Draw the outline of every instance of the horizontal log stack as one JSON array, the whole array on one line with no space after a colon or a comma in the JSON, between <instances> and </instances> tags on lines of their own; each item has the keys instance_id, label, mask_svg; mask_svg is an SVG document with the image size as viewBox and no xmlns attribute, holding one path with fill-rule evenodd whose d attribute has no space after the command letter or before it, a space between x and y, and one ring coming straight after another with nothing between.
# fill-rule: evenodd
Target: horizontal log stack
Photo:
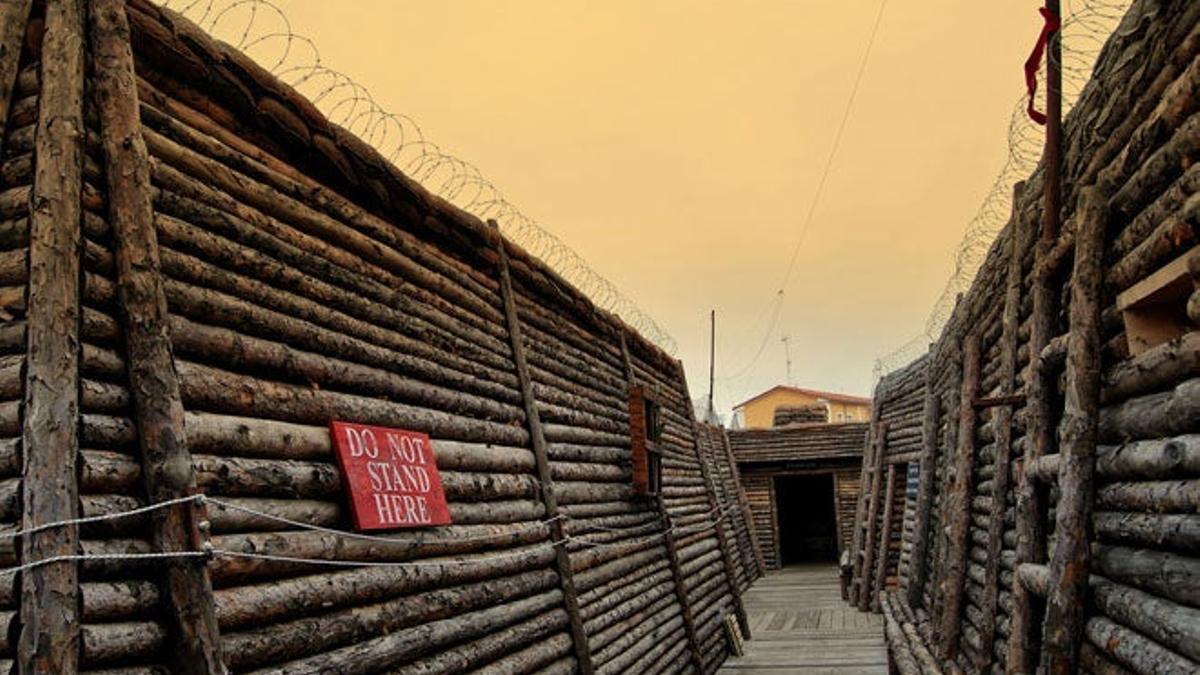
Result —
<instances>
[{"instance_id":1,"label":"horizontal log stack","mask_svg":"<svg viewBox=\"0 0 1200 675\"><path fill-rule=\"evenodd\" d=\"M775 477L805 474L827 475L833 487L836 541L838 551L850 550L862 457L862 445L868 425L864 423L796 423L780 428L731 430L726 432L727 442L737 465L742 487L750 506L750 521L753 525L753 536L767 569L778 569L782 563L780 556L780 538L788 535L780 531L778 508L775 490Z\"/></svg>"},{"instance_id":2,"label":"horizontal log stack","mask_svg":"<svg viewBox=\"0 0 1200 675\"><path fill-rule=\"evenodd\" d=\"M1200 137L1200 5L1171 1L1134 3L1102 52L1092 78L1064 122L1062 230L1041 236L1043 179L1041 168L1015 189L1013 213L928 356L920 463L916 496L905 507L914 535L899 593L881 595L889 646L900 673L968 672L1184 673L1200 670L1200 609L1196 529L1200 500L1195 437L1200 431L1200 313L1192 312L1200 267L1194 212ZM1131 310L1170 313L1170 334L1150 343ZM978 385L964 386L971 373L966 341L978 340ZM1129 296L1157 292L1158 309L1129 305ZM883 378L879 390L896 389L908 375L903 370ZM951 536L962 513L965 504L965 539ZM877 391L880 419L887 418L889 403ZM877 498L864 480L863 504ZM962 578L948 573L963 559Z\"/></svg>"},{"instance_id":3,"label":"horizontal log stack","mask_svg":"<svg viewBox=\"0 0 1200 675\"><path fill-rule=\"evenodd\" d=\"M872 424L862 474L863 496L850 518L854 534L853 542L858 542L858 549L853 551L851 587L856 602L861 606L872 604L882 588L893 588L903 582L900 573L906 542L907 522L913 520L906 515L909 466L918 465L922 446L922 429L928 360L923 357L878 383L872 399ZM911 533L906 543L911 547Z\"/></svg>"},{"instance_id":4,"label":"horizontal log stack","mask_svg":"<svg viewBox=\"0 0 1200 675\"><path fill-rule=\"evenodd\" d=\"M714 672L728 652L724 623L760 571L735 467L721 431L696 426L681 366L493 228L438 199L243 54L148 0L31 1L0 4L0 210L0 502L4 529L52 525L11 542L2 564L9 569L58 555L66 558L0 575L0 663L57 672L495 672ZM334 420L413 429L429 434L454 524L356 539L327 425ZM637 496L631 482L629 392L632 385L646 386L661 400L663 485L658 496ZM127 517L63 526L53 522L135 510L174 498L180 503ZM48 120L76 120L75 131Z\"/></svg>"}]
</instances>

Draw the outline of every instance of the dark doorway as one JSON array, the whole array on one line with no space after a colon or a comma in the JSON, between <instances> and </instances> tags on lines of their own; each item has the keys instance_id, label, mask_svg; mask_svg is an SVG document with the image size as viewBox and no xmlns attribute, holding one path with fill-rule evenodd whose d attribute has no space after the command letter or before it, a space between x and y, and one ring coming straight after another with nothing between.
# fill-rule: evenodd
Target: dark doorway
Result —
<instances>
[{"instance_id":1,"label":"dark doorway","mask_svg":"<svg viewBox=\"0 0 1200 675\"><path fill-rule=\"evenodd\" d=\"M812 562L833 562L837 560L836 530L832 474L819 475L779 476L775 478L775 490L778 513L780 551L780 561L782 565Z\"/></svg>"}]
</instances>

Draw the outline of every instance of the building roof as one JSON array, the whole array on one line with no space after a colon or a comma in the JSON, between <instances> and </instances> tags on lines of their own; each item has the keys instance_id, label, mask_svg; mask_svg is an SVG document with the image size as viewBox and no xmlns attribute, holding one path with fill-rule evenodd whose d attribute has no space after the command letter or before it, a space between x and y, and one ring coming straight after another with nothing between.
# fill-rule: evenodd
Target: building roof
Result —
<instances>
[{"instance_id":1,"label":"building roof","mask_svg":"<svg viewBox=\"0 0 1200 675\"><path fill-rule=\"evenodd\" d=\"M865 446L869 424L865 422L852 423L813 423L763 429L729 430L728 435L731 450L739 463L772 462L786 462L861 458Z\"/></svg>"},{"instance_id":2,"label":"building roof","mask_svg":"<svg viewBox=\"0 0 1200 675\"><path fill-rule=\"evenodd\" d=\"M783 385L777 385L741 403L734 406L735 410L741 408L754 401L764 397L777 391L785 391L837 402L867 405L871 404L871 399L866 397Z\"/></svg>"}]
</instances>

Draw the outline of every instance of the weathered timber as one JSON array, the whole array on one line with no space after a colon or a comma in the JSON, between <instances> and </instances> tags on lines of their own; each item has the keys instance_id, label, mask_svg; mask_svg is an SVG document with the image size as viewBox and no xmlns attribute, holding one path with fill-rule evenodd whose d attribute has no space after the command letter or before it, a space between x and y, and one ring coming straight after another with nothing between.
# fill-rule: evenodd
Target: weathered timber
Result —
<instances>
[{"instance_id":1,"label":"weathered timber","mask_svg":"<svg viewBox=\"0 0 1200 675\"><path fill-rule=\"evenodd\" d=\"M953 478L943 505L943 517L947 530L947 544L942 582L943 605L937 628L939 659L952 659L958 654L958 640L962 624L963 586L966 573L965 565L969 531L969 519L974 459L974 444L977 412L970 402L975 398L978 387L980 360L979 336L973 333L965 338L963 349L963 371L957 424L958 432L953 468Z\"/></svg>"},{"instance_id":2,"label":"weathered timber","mask_svg":"<svg viewBox=\"0 0 1200 675\"><path fill-rule=\"evenodd\" d=\"M1053 451L1054 432L1051 375L1040 363L1030 369L1027 410L1028 426L1022 465L1027 466ZM1016 563L1041 563L1046 556L1043 514L1043 489L1022 470L1019 474L1016 510ZM1014 602L1006 651L1006 666L1014 673L1033 673L1040 634L1037 628L1034 601L1025 587L1013 580L1010 591ZM1036 243L1033 280L1031 292L1032 304L1029 350L1039 361L1051 338L1053 318L1056 310L1050 275L1046 262L1051 246L1043 237Z\"/></svg>"},{"instance_id":3,"label":"weathered timber","mask_svg":"<svg viewBox=\"0 0 1200 675\"><path fill-rule=\"evenodd\" d=\"M722 509L717 496L716 484L707 460L701 448L700 429L694 415L694 406L685 405L692 424L693 436L693 444L704 484L704 492L707 496L710 509L713 513L713 529L716 536L724 573L723 577L727 585L735 615L744 639L752 639L750 625L736 584L734 567L729 554L731 544L728 540L726 531L722 528L721 521L731 518L733 505L727 505L727 509ZM677 361L677 375L685 390L687 389L686 378L682 361Z\"/></svg>"},{"instance_id":4,"label":"weathered timber","mask_svg":"<svg viewBox=\"0 0 1200 675\"><path fill-rule=\"evenodd\" d=\"M1070 332L1066 370L1066 396L1062 425L1062 464L1059 477L1059 497L1056 507L1056 543L1050 563L1051 577L1043 635L1042 667L1054 675L1067 675L1075 670L1084 622L1084 595L1087 585L1090 553L1088 536L1093 496L1100 385L1100 346L1101 270L1106 220L1101 197L1093 187L1081 191L1078 230L1071 285Z\"/></svg>"},{"instance_id":5,"label":"weathered timber","mask_svg":"<svg viewBox=\"0 0 1200 675\"><path fill-rule=\"evenodd\" d=\"M115 235L118 291L122 310L130 387L133 391L139 442L143 460L142 475L151 502L177 499L193 490L192 460L186 444L183 407L174 368L152 211L148 157L141 135L128 24L121 0L90 0L89 14L94 55L96 96L108 181L109 222ZM164 596L169 602L180 645L175 666L183 673L226 673L221 655L210 580L203 560L170 558L164 562ZM154 512L153 536L159 552L192 551L198 520L203 519L194 504L181 504Z\"/></svg>"},{"instance_id":6,"label":"weathered timber","mask_svg":"<svg viewBox=\"0 0 1200 675\"><path fill-rule=\"evenodd\" d=\"M877 539L876 528L880 505L883 474L883 459L886 452L886 442L887 422L877 422L873 427L874 431L870 453L872 460L870 472L870 484L869 501L864 520L863 544L865 548L860 565L861 569L857 570L856 603L860 611L866 611L871 605L872 578L875 566L874 556L878 554L876 550ZM886 551L881 553L886 556Z\"/></svg>"},{"instance_id":7,"label":"weathered timber","mask_svg":"<svg viewBox=\"0 0 1200 675\"><path fill-rule=\"evenodd\" d=\"M938 445L937 432L940 421L940 405L934 386L934 362L937 354L932 347L926 361L922 424L922 444L918 492L914 515L913 549L911 553L907 594L908 605L913 606L920 605L928 576L930 547L929 543L932 508Z\"/></svg>"},{"instance_id":8,"label":"weathered timber","mask_svg":"<svg viewBox=\"0 0 1200 675\"><path fill-rule=\"evenodd\" d=\"M673 585L687 639L689 649L688 660L697 671L703 671L702 657L695 618L685 584L683 572L675 535L675 529L670 512L667 508L661 492L653 497L660 519L664 547L672 575ZM631 389L635 386L636 376L627 341L623 333L620 336L620 347L626 370L628 385Z\"/></svg>"},{"instance_id":9,"label":"weathered timber","mask_svg":"<svg viewBox=\"0 0 1200 675\"><path fill-rule=\"evenodd\" d=\"M85 43L83 0L48 3L42 49L40 102L35 143L35 172L30 204L30 252L29 297L33 299L27 311L27 358L22 443L24 458L22 526L28 528L79 516L76 462L78 455L80 271ZM31 672L76 672L80 648L78 569L74 562L63 561L34 568L21 575L21 632L17 651L20 664ZM78 553L78 531L73 525L43 531L23 538L21 559L25 562Z\"/></svg>"},{"instance_id":10,"label":"weathered timber","mask_svg":"<svg viewBox=\"0 0 1200 675\"><path fill-rule=\"evenodd\" d=\"M555 519L550 526L551 535L555 544L556 560L563 603L568 616L577 664L582 675L591 675L594 671L588 637L583 628L569 554L564 544L565 531L559 512L543 431L525 357L525 347L513 294L506 243L496 226L494 231L498 242L500 287L505 317L509 331L515 369L525 409L530 441L534 454L542 497L548 518Z\"/></svg>"},{"instance_id":11,"label":"weathered timber","mask_svg":"<svg viewBox=\"0 0 1200 675\"><path fill-rule=\"evenodd\" d=\"M21 49L25 41L26 28L29 20L32 0L13 0L8 2L0 3L0 139L4 136L6 123L9 119L14 87L16 83Z\"/></svg>"}]
</instances>

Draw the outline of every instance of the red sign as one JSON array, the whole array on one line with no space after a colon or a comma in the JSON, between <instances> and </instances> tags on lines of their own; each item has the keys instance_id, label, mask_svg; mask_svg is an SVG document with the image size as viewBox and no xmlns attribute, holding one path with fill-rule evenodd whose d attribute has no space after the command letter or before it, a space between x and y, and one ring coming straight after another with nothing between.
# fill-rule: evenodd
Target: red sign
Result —
<instances>
[{"instance_id":1,"label":"red sign","mask_svg":"<svg viewBox=\"0 0 1200 675\"><path fill-rule=\"evenodd\" d=\"M350 504L356 530L370 530L419 527L450 524L451 520L428 436L419 432L333 421L330 428L337 456L350 496Z\"/></svg>"}]
</instances>

